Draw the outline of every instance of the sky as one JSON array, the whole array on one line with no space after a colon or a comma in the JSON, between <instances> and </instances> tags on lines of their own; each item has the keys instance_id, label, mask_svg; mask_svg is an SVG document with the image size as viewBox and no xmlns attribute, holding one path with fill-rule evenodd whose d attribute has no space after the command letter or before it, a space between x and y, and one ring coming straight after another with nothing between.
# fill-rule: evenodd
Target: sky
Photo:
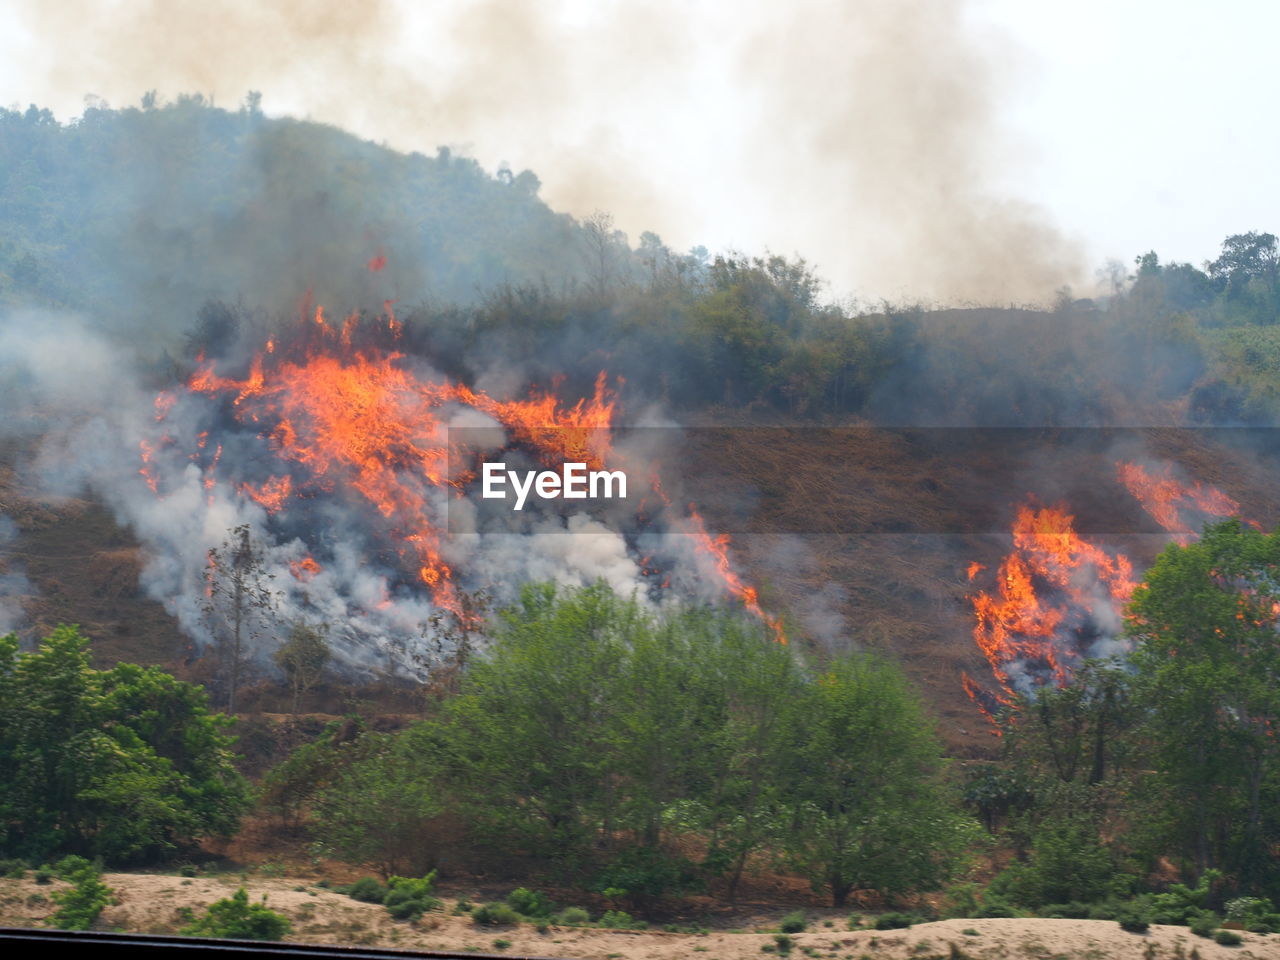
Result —
<instances>
[{"instance_id":1,"label":"sky","mask_svg":"<svg viewBox=\"0 0 1280 960\"><path fill-rule=\"evenodd\" d=\"M1280 228L1280 198L1273 167L1280 148L1273 41L1280 33L1280 5L1248 0L1139 2L1119 0L896 0L699 2L588 0L371 0L363 4L293 0L71 0L56 4L11 0L0 9L0 104L48 106L63 120L76 116L90 94L117 106L137 103L144 91L204 93L233 108L250 88L263 91L265 111L330 122L397 149L433 153L440 144L467 151L488 168L534 169L548 204L579 216L606 209L633 241L650 229L672 246L804 255L830 283L831 297L917 297L938 302L1022 302L1045 298L1064 285L1086 295L1102 262L1155 249L1164 260L1210 260L1227 234Z\"/></svg>"}]
</instances>

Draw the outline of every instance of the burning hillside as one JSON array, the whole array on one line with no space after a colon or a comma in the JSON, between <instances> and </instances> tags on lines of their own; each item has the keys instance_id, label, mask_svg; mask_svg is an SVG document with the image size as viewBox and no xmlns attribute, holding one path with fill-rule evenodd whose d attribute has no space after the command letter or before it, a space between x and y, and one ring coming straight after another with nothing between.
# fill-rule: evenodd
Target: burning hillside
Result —
<instances>
[{"instance_id":1,"label":"burning hillside","mask_svg":"<svg viewBox=\"0 0 1280 960\"><path fill-rule=\"evenodd\" d=\"M138 442L140 480L156 499L144 512L180 516L183 527L158 530L149 544L164 572L161 593L190 634L208 637L201 598L204 574L191 540L211 550L233 521L247 522L262 543L283 619L339 625L339 649L350 666L365 666L390 656L401 671L419 672L441 653L428 627L439 613L465 617L460 590L508 597L513 585L533 578L583 583L602 576L621 592L640 591L655 603L665 596L735 596L782 641L781 621L761 608L756 592L734 569L726 536L712 537L695 509L675 507L651 471L651 493L627 503L538 510L528 517L487 508L474 494L481 459L526 459L549 467L570 462L646 476L641 452L613 443L619 400L605 371L597 375L592 396L566 401L547 388L520 398L501 398L450 379L396 346L402 330L393 313L330 323L318 307L254 354L242 375L222 374L219 362L202 359L186 383L156 396L153 416Z\"/></svg>"}]
</instances>

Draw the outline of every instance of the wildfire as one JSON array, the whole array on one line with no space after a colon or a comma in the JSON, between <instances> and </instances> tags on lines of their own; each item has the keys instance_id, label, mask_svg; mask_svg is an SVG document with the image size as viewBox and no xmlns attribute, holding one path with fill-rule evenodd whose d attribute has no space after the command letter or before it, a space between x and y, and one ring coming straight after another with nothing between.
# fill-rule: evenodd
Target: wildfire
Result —
<instances>
[{"instance_id":1,"label":"wildfire","mask_svg":"<svg viewBox=\"0 0 1280 960\"><path fill-rule=\"evenodd\" d=\"M1014 549L999 567L995 591L980 591L972 599L976 620L973 637L991 668L1000 690L995 699L1003 704L1013 700L1015 684L1024 677L1034 684L1052 682L1061 687L1069 681L1072 664L1089 653L1090 644L1101 634L1099 623L1116 623L1135 586L1131 562L1123 555L1110 553L1082 539L1074 530L1074 518L1063 506L1047 507L1029 504L1019 508L1013 529ZM976 685L966 677L966 689L973 698ZM970 580L979 572L970 566Z\"/></svg>"},{"instance_id":2,"label":"wildfire","mask_svg":"<svg viewBox=\"0 0 1280 960\"><path fill-rule=\"evenodd\" d=\"M1137 463L1121 462L1117 464L1117 475L1120 481L1154 519L1168 532L1189 536L1195 532L1187 520L1187 513L1198 512L1202 521L1205 516L1223 517L1239 513L1239 504L1218 489L1195 482L1189 486L1180 485L1173 477L1171 465L1166 464L1162 472L1154 476Z\"/></svg>"},{"instance_id":3,"label":"wildfire","mask_svg":"<svg viewBox=\"0 0 1280 960\"><path fill-rule=\"evenodd\" d=\"M412 570L438 606L463 616L453 568L444 558L443 510L471 479L475 453L446 429L453 409L471 407L501 424L509 440L549 463L578 462L603 470L614 456L612 432L621 380L611 385L606 371L599 372L590 396L566 403L558 394L559 381L522 399L501 399L439 375L427 376L394 345L401 331L388 300L384 326L353 313L337 326L307 294L300 304L300 325L286 337L273 336L253 359L244 377L220 374L214 361L201 360L186 386L188 393L216 399L221 414L258 434L267 449L253 463L270 465L270 473L249 480L230 475L235 491L287 522L290 508L299 501L345 491L364 502L390 534L404 570ZM730 564L728 536L710 536L700 515L691 506L689 516L674 522L686 526L726 589L769 628L779 642L787 642L779 619L763 611L756 589L743 581ZM214 447L207 428L193 439L190 459L201 465L202 482L212 496L222 444L210 459L204 447ZM154 472L155 443L142 441L142 473L152 490L163 496ZM295 578L305 583L321 568L310 556L289 566ZM177 391L157 399L158 420L163 420L179 399Z\"/></svg>"},{"instance_id":4,"label":"wildfire","mask_svg":"<svg viewBox=\"0 0 1280 960\"><path fill-rule=\"evenodd\" d=\"M982 688L966 674L961 678L965 690L985 716L992 717L995 705L1012 703L1016 683L1067 685L1074 665L1099 639L1114 635L1136 584L1131 561L1122 554L1109 552L1081 538L1074 530L1074 519L1063 506L1048 508L1028 505L1019 509L1013 528L1014 549L1000 565L994 590L980 591L971 598L975 615L974 639L991 668L998 690L994 693ZM1238 503L1218 489L1196 482L1186 486L1175 481L1170 464L1156 475L1133 462L1116 463L1117 478L1160 525L1184 541L1194 534L1189 520L1239 513ZM975 562L968 565L967 577L972 582L985 567Z\"/></svg>"}]
</instances>

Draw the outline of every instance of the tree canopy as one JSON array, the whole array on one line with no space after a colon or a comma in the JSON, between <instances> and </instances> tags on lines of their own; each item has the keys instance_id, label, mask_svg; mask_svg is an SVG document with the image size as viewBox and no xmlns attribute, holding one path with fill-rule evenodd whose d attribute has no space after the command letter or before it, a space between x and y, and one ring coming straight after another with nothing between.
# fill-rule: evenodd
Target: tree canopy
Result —
<instances>
[{"instance_id":1,"label":"tree canopy","mask_svg":"<svg viewBox=\"0 0 1280 960\"><path fill-rule=\"evenodd\" d=\"M248 802L248 786L231 765L229 719L210 713L204 692L155 668L124 664L102 672L89 667L89 641L73 626L56 629L34 652L21 654L16 636L0 637L0 767L7 773L0 787L0 848L24 856L41 859L57 852L81 853L115 862L131 862L159 857L207 835L233 833Z\"/></svg>"}]
</instances>

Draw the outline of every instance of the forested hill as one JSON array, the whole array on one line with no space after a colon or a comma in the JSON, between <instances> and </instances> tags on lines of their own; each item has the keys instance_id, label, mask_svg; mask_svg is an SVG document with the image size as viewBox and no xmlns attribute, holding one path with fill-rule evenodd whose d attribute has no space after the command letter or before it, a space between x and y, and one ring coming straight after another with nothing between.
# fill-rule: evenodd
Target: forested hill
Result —
<instances>
[{"instance_id":1,"label":"forested hill","mask_svg":"<svg viewBox=\"0 0 1280 960\"><path fill-rule=\"evenodd\" d=\"M263 116L253 96L239 111L219 110L195 95L160 107L150 95L140 108L89 107L81 118L62 125L46 109L0 110L0 304L66 307L89 312L110 326L153 330L192 323L193 306L213 297L271 308L311 287L317 300L346 303L371 292L369 262L386 255L376 292L408 302L468 303L496 285L538 283L559 291L584 279L586 228L542 203L533 172L488 174L475 161L440 146L435 156L398 153L322 124Z\"/></svg>"},{"instance_id":2,"label":"forested hill","mask_svg":"<svg viewBox=\"0 0 1280 960\"><path fill-rule=\"evenodd\" d=\"M0 110L0 309L68 309L153 356L210 346L232 326L255 348L262 317L292 315L305 297L335 313L381 309L391 299L410 333L405 346L466 378L501 368L533 382L567 374L570 390L589 384L602 367L626 378L632 410L656 400L675 412L710 406L763 408L785 416L860 416L882 424L1106 425L1119 423L1270 424L1280 411L1274 373L1280 366L1280 277L1275 236L1254 231L1226 238L1219 258L1202 266L1162 262L1154 251L1109 267L1109 295L1094 302L1063 292L1052 309L931 310L914 304L845 309L825 301L822 282L798 259L673 253L651 232L629 242L602 212L580 222L543 204L534 172L488 174L474 160L440 147L434 157L396 152L322 124L264 116L253 93L237 110L218 109L197 95L121 109L92 106L80 118L62 125L45 109Z\"/></svg>"}]
</instances>

